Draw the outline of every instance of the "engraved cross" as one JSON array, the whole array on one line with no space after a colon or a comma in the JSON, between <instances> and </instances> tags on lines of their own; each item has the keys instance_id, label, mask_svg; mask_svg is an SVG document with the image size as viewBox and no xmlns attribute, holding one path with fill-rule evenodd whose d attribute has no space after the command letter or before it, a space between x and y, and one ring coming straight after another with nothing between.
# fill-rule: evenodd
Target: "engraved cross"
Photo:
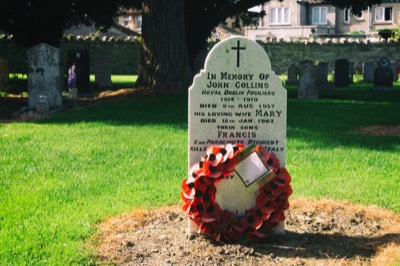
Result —
<instances>
[{"instance_id":1,"label":"engraved cross","mask_svg":"<svg viewBox=\"0 0 400 266\"><path fill-rule=\"evenodd\" d=\"M244 50L247 48L243 47L240 47L240 42L238 39L237 44L237 46L235 47L230 48L233 50L237 50L237 67L241 66L240 65L240 50Z\"/></svg>"}]
</instances>

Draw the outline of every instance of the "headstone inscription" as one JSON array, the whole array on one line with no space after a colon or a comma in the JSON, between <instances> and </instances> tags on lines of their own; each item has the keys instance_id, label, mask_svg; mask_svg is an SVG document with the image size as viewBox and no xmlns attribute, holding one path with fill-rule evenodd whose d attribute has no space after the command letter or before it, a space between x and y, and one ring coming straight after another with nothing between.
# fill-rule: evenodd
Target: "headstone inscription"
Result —
<instances>
[{"instance_id":1,"label":"headstone inscription","mask_svg":"<svg viewBox=\"0 0 400 266\"><path fill-rule=\"evenodd\" d=\"M95 80L95 84L101 87L103 87L112 86L113 84L111 80L112 68L112 59L110 55L108 54L96 54L94 58L94 68Z\"/></svg>"},{"instance_id":2,"label":"headstone inscription","mask_svg":"<svg viewBox=\"0 0 400 266\"><path fill-rule=\"evenodd\" d=\"M268 56L262 47L257 43L242 37L233 37L220 42L209 52L205 64L205 69L195 76L193 84L189 90L189 141L188 145L189 153L188 163L189 169L205 155L207 148L211 145L225 145L231 143L241 143L245 145L260 144L276 154L282 166L285 166L286 150L286 136L287 92L283 87L280 80L271 69L271 64ZM244 214L246 210L254 207L258 189L256 184L246 187L236 174L232 174L229 178L224 179L216 185L217 191L215 200L221 208L231 211L239 216ZM195 224L189 220L188 232L193 233L198 229ZM284 226L282 221L275 230L276 233L284 233Z\"/></svg>"},{"instance_id":3,"label":"headstone inscription","mask_svg":"<svg viewBox=\"0 0 400 266\"><path fill-rule=\"evenodd\" d=\"M307 60L305 60L300 63L300 70L301 68L299 81L298 98L301 99L318 99L318 89L316 85L316 81L317 71L316 66L312 63L314 62Z\"/></svg>"},{"instance_id":4,"label":"headstone inscription","mask_svg":"<svg viewBox=\"0 0 400 266\"><path fill-rule=\"evenodd\" d=\"M376 67L376 63L372 62L364 62L363 73L363 78L364 82L373 82L374 80L374 72Z\"/></svg>"},{"instance_id":5,"label":"headstone inscription","mask_svg":"<svg viewBox=\"0 0 400 266\"><path fill-rule=\"evenodd\" d=\"M68 68L75 64L76 81L76 85L79 94L85 94L89 93L90 85L90 71L89 58L89 51L87 50L74 50L68 52Z\"/></svg>"},{"instance_id":6,"label":"headstone inscription","mask_svg":"<svg viewBox=\"0 0 400 266\"><path fill-rule=\"evenodd\" d=\"M335 61L335 87L347 87L349 84L349 61L345 59L339 59Z\"/></svg>"},{"instance_id":7,"label":"headstone inscription","mask_svg":"<svg viewBox=\"0 0 400 266\"><path fill-rule=\"evenodd\" d=\"M299 68L295 64L291 64L288 68L288 78L285 82L285 85L296 85L298 84L299 74Z\"/></svg>"},{"instance_id":8,"label":"headstone inscription","mask_svg":"<svg viewBox=\"0 0 400 266\"><path fill-rule=\"evenodd\" d=\"M44 99L46 99L48 108L56 108L62 106L62 99L61 92L62 80L60 60L60 51L59 49L43 43L27 49L28 70L28 102L29 108L37 108L39 103L39 108L40 110Z\"/></svg>"},{"instance_id":9,"label":"headstone inscription","mask_svg":"<svg viewBox=\"0 0 400 266\"><path fill-rule=\"evenodd\" d=\"M374 73L374 89L377 90L387 90L393 88L393 73L391 68L390 67L390 62L388 58L384 57L382 57L377 63L377 67Z\"/></svg>"}]
</instances>

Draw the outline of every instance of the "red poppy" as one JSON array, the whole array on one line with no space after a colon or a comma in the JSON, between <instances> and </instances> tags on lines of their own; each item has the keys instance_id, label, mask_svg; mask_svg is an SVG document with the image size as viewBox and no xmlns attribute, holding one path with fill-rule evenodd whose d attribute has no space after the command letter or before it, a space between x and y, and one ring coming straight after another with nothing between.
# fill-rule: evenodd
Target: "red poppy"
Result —
<instances>
[{"instance_id":1,"label":"red poppy","mask_svg":"<svg viewBox=\"0 0 400 266\"><path fill-rule=\"evenodd\" d=\"M251 209L246 212L246 214L240 220L241 225L246 229L250 227L256 230L260 228L263 222L263 221L259 215L257 213L255 209Z\"/></svg>"},{"instance_id":2,"label":"red poppy","mask_svg":"<svg viewBox=\"0 0 400 266\"><path fill-rule=\"evenodd\" d=\"M184 180L182 183L181 198L184 200L189 200L193 199L193 198L195 194L195 184L193 183L188 183L188 180Z\"/></svg>"},{"instance_id":3,"label":"red poppy","mask_svg":"<svg viewBox=\"0 0 400 266\"><path fill-rule=\"evenodd\" d=\"M259 194L256 199L256 207L247 211L245 215L239 218L230 211L222 210L215 200L216 189L215 184L221 180L223 176L229 176L237 165L237 160L238 156L246 147L240 143L235 145L229 144L222 146L212 146L207 149L207 155L201 158L200 162L195 164L190 170L188 179L182 182L181 198L183 199L184 203L183 209L191 220L199 227L199 233L205 234L215 240L228 243L233 242L243 237L255 242L260 241L266 238L266 233L270 232L279 222L285 219L283 211L289 208L288 198L292 193L292 189L290 185L291 178L285 168L280 168L279 161L275 155L259 145L251 151L258 151L262 156L262 160L267 163L277 176L270 182L266 184L259 189Z\"/></svg>"},{"instance_id":4,"label":"red poppy","mask_svg":"<svg viewBox=\"0 0 400 266\"><path fill-rule=\"evenodd\" d=\"M270 157L268 161L268 165L272 168L270 169L276 173L279 169L280 165L280 163L278 159L274 153L270 153Z\"/></svg>"},{"instance_id":5,"label":"red poppy","mask_svg":"<svg viewBox=\"0 0 400 266\"><path fill-rule=\"evenodd\" d=\"M222 211L219 205L215 203L211 203L207 204L204 204L205 210L203 213L203 218L202 216L203 221L209 223L209 222L213 222L219 220L220 220L220 218Z\"/></svg>"}]
</instances>

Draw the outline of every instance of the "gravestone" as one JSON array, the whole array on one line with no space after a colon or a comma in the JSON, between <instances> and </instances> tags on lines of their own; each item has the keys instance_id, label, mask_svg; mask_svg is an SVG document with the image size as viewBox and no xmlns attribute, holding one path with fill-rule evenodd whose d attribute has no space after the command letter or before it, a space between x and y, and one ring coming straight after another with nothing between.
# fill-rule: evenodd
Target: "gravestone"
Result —
<instances>
[{"instance_id":1,"label":"gravestone","mask_svg":"<svg viewBox=\"0 0 400 266\"><path fill-rule=\"evenodd\" d=\"M37 104L41 105L42 99L46 99L48 108L56 108L62 106L62 98L61 94L62 80L60 60L60 51L59 49L43 43L27 49L28 75L28 102L29 108L37 108Z\"/></svg>"},{"instance_id":2,"label":"gravestone","mask_svg":"<svg viewBox=\"0 0 400 266\"><path fill-rule=\"evenodd\" d=\"M299 69L295 64L291 64L288 68L288 78L285 82L285 85L296 85L298 84L299 74Z\"/></svg>"},{"instance_id":3,"label":"gravestone","mask_svg":"<svg viewBox=\"0 0 400 266\"><path fill-rule=\"evenodd\" d=\"M312 61L307 60L300 62L300 75L298 93L298 98L301 99L318 99L318 89L316 85L317 70L315 65L314 65Z\"/></svg>"},{"instance_id":4,"label":"gravestone","mask_svg":"<svg viewBox=\"0 0 400 266\"><path fill-rule=\"evenodd\" d=\"M390 62L386 57L382 57L377 63L377 67L374 73L374 89L377 90L388 90L393 88L393 73L391 68L390 67Z\"/></svg>"},{"instance_id":5,"label":"gravestone","mask_svg":"<svg viewBox=\"0 0 400 266\"><path fill-rule=\"evenodd\" d=\"M374 80L374 72L376 67L376 63L372 62L364 62L363 73L363 78L364 82L373 82Z\"/></svg>"},{"instance_id":6,"label":"gravestone","mask_svg":"<svg viewBox=\"0 0 400 266\"><path fill-rule=\"evenodd\" d=\"M282 166L285 166L286 150L286 135L287 93L280 80L271 69L271 64L268 56L260 45L255 42L243 37L231 37L217 44L209 53L206 59L205 68L199 74L195 76L193 84L189 90L189 141L188 145L189 153L188 163L189 169L205 155L207 147L211 145L221 145L241 143L245 145L260 144L276 154ZM216 201L221 207L239 215L243 215L247 209L253 208L258 191L257 185L246 187L237 175L233 174L230 178L221 180L217 185ZM193 234L198 227L189 219L188 231ZM276 233L284 233L284 226L282 221L275 230Z\"/></svg>"},{"instance_id":7,"label":"gravestone","mask_svg":"<svg viewBox=\"0 0 400 266\"><path fill-rule=\"evenodd\" d=\"M90 74L89 55L89 51L85 50L74 50L68 52L68 68L75 64L76 81L76 85L79 94L85 94L89 93L90 85Z\"/></svg>"},{"instance_id":8,"label":"gravestone","mask_svg":"<svg viewBox=\"0 0 400 266\"><path fill-rule=\"evenodd\" d=\"M112 68L112 59L110 55L106 54L96 54L94 58L94 68L95 80L95 84L101 87L103 87L112 86L113 84L111 80Z\"/></svg>"},{"instance_id":9,"label":"gravestone","mask_svg":"<svg viewBox=\"0 0 400 266\"><path fill-rule=\"evenodd\" d=\"M339 59L335 61L335 87L347 87L349 84L349 61L345 59Z\"/></svg>"},{"instance_id":10,"label":"gravestone","mask_svg":"<svg viewBox=\"0 0 400 266\"><path fill-rule=\"evenodd\" d=\"M9 73L8 60L4 58L0 58L0 91L4 91L6 90L9 78Z\"/></svg>"},{"instance_id":11,"label":"gravestone","mask_svg":"<svg viewBox=\"0 0 400 266\"><path fill-rule=\"evenodd\" d=\"M398 78L399 64L395 63L390 63L390 66L389 66L392 71L393 75L393 82L397 82Z\"/></svg>"},{"instance_id":12,"label":"gravestone","mask_svg":"<svg viewBox=\"0 0 400 266\"><path fill-rule=\"evenodd\" d=\"M317 89L331 89L331 86L329 86L328 79L328 63L324 62L320 62L317 66Z\"/></svg>"}]
</instances>

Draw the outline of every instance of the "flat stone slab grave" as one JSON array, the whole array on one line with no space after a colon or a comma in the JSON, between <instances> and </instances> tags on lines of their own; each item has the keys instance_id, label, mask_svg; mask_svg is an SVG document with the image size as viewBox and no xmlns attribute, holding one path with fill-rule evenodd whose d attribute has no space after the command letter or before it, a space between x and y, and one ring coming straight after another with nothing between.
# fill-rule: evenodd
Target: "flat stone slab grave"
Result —
<instances>
[{"instance_id":1,"label":"flat stone slab grave","mask_svg":"<svg viewBox=\"0 0 400 266\"><path fill-rule=\"evenodd\" d=\"M217 44L209 53L205 63L205 67L194 79L193 85L189 88L189 138L188 147L189 151L188 170L205 155L208 146L242 143L246 145L255 144L260 144L276 154L282 166L285 166L286 154L286 128L287 106L287 93L279 78L271 69L270 59L262 47L255 42L242 37L232 37ZM255 207L258 188L256 184L246 187L242 181L235 173L228 178L223 180L217 184L216 201L222 209L226 209L240 216L244 215L247 209ZM196 225L189 220L188 233L195 233L197 229ZM275 233L284 233L284 224L282 223L275 229Z\"/></svg>"}]
</instances>

